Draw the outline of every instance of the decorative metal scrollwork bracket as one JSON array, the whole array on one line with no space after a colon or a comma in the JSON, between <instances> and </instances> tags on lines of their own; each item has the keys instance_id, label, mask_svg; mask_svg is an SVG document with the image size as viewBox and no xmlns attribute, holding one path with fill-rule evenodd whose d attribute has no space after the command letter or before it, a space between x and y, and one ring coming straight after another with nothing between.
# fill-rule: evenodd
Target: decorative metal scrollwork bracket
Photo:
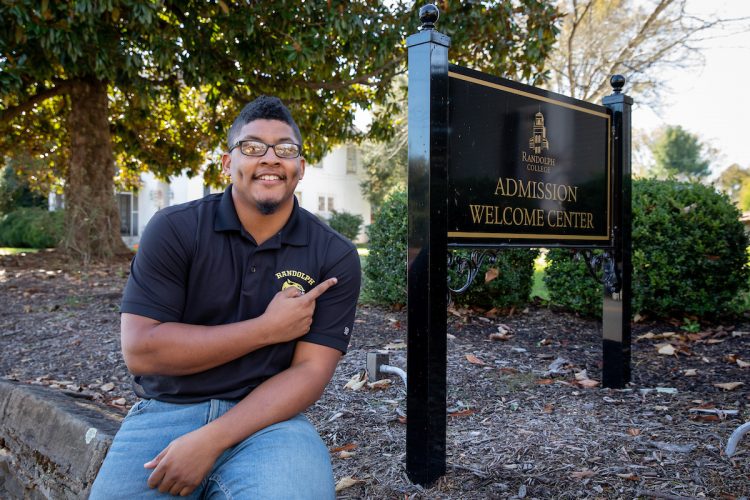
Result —
<instances>
[{"instance_id":1,"label":"decorative metal scrollwork bracket","mask_svg":"<svg viewBox=\"0 0 750 500\"><path fill-rule=\"evenodd\" d=\"M621 271L617 268L614 257L611 253L606 251L600 254L595 254L590 250L580 250L576 252L576 257L583 260L590 274L596 282L603 284L605 288L605 293L610 295L619 293L622 287ZM597 269L601 266L602 270L602 278L597 277Z\"/></svg>"},{"instance_id":2,"label":"decorative metal scrollwork bracket","mask_svg":"<svg viewBox=\"0 0 750 500\"><path fill-rule=\"evenodd\" d=\"M468 256L457 250L448 250L448 270L453 269L459 276L459 283L465 274L462 285L456 288L451 285L450 274L448 282L449 298L450 302L451 296L466 292L473 282L486 258L490 264L495 263L497 256L497 250L479 249L471 250Z\"/></svg>"}]
</instances>

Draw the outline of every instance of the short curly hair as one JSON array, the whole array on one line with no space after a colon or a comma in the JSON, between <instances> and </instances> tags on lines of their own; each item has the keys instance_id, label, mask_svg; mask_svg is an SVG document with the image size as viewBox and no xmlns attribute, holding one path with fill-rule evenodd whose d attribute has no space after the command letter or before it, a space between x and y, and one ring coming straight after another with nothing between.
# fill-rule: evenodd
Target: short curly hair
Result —
<instances>
[{"instance_id":1,"label":"short curly hair","mask_svg":"<svg viewBox=\"0 0 750 500\"><path fill-rule=\"evenodd\" d=\"M300 145L302 145L302 137L299 128L288 109L278 97L268 96L263 95L257 98L246 105L234 121L229 130L227 138L227 147L231 148L234 144L239 133L244 125L258 119L277 120L287 123L292 129Z\"/></svg>"}]
</instances>

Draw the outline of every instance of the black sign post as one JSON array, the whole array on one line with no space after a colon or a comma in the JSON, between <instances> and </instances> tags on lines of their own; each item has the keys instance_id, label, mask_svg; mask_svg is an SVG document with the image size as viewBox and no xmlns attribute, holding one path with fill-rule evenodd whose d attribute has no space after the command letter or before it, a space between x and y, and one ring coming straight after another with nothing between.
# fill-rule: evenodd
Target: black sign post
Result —
<instances>
[{"instance_id":1,"label":"black sign post","mask_svg":"<svg viewBox=\"0 0 750 500\"><path fill-rule=\"evenodd\" d=\"M631 170L631 107L634 100L621 92L626 80L618 74L609 79L615 93L604 98L603 103L612 111L614 143L613 157L615 182L613 188L614 216L614 243L611 253L613 278L605 285L603 307L603 366L602 383L604 387L623 388L631 379L630 367L631 351L631 288L632 266L631 253L632 209Z\"/></svg>"},{"instance_id":2,"label":"black sign post","mask_svg":"<svg viewBox=\"0 0 750 500\"><path fill-rule=\"evenodd\" d=\"M611 81L615 93L605 98L603 107L447 63L450 38L433 29L439 13L434 4L420 8L421 30L408 38L408 179L408 352L406 467L412 482L429 485L446 472L446 441L447 269L449 248L497 249L509 247L563 247L581 250L591 262L604 263L603 357L602 386L620 388L630 382L631 204L630 158L631 142L631 98L621 93L625 78L616 75ZM591 249L604 249L604 256L590 256Z\"/></svg>"},{"instance_id":3,"label":"black sign post","mask_svg":"<svg viewBox=\"0 0 750 500\"><path fill-rule=\"evenodd\" d=\"M419 11L423 24L419 32L407 39L409 66L408 84L409 88L408 111L409 128L408 151L409 200L408 205L408 330L407 363L410 380L407 387L407 471L412 481L428 485L445 473L446 418L447 266L446 209L448 122L448 49L451 39L433 29L438 17L438 9L430 4Z\"/></svg>"}]
</instances>

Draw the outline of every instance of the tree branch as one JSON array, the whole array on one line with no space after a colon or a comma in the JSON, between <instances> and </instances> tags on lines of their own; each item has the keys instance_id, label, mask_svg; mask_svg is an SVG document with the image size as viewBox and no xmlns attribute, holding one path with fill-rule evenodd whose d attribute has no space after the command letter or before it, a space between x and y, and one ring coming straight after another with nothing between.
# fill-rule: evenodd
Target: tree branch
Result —
<instances>
[{"instance_id":1,"label":"tree branch","mask_svg":"<svg viewBox=\"0 0 750 500\"><path fill-rule=\"evenodd\" d=\"M57 81L53 87L45 89L30 97L25 101L17 105L8 108L0 113L0 125L4 126L8 124L18 116L25 112L32 110L38 104L50 98L68 93L75 83L75 80L63 80Z\"/></svg>"}]
</instances>

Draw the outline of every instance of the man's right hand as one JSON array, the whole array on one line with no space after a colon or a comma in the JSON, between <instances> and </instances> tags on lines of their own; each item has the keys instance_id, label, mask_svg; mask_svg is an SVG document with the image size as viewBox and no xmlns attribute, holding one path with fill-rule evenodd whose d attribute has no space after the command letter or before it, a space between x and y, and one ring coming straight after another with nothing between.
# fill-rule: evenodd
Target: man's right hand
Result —
<instances>
[{"instance_id":1,"label":"man's right hand","mask_svg":"<svg viewBox=\"0 0 750 500\"><path fill-rule=\"evenodd\" d=\"M268 339L269 344L286 342L299 338L308 332L312 323L316 300L331 287L337 283L337 278L331 278L320 283L308 292L304 293L294 287L289 287L277 293L261 317L267 323Z\"/></svg>"}]
</instances>

